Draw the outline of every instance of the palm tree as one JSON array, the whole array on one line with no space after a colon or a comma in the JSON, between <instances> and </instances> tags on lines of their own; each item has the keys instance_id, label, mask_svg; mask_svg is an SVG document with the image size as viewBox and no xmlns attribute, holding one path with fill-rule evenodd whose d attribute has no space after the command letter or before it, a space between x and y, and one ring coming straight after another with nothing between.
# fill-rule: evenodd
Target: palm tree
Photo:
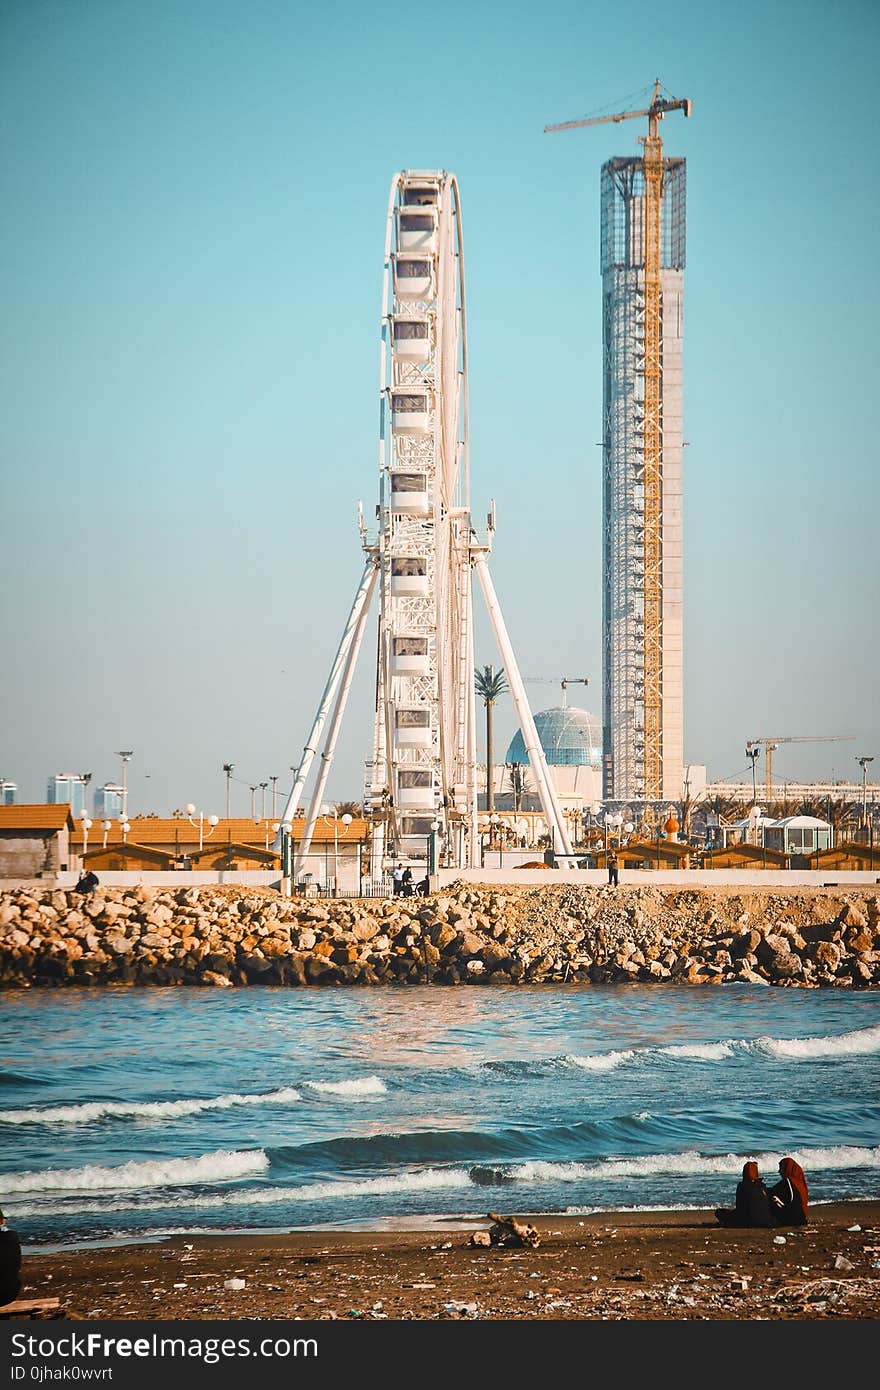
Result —
<instances>
[{"instance_id":1,"label":"palm tree","mask_svg":"<svg viewBox=\"0 0 880 1390\"><path fill-rule=\"evenodd\" d=\"M496 699L509 689L503 669L496 671L493 666L488 665L475 672L475 686L477 694L483 699L486 711L486 767L487 789L487 810L491 816L494 809L493 768L493 709Z\"/></svg>"}]
</instances>

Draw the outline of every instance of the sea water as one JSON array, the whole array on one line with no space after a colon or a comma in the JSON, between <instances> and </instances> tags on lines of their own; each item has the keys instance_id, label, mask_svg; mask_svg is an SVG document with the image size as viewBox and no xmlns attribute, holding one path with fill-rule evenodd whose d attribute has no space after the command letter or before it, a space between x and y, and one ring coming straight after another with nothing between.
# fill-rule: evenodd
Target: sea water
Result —
<instances>
[{"instance_id":1,"label":"sea water","mask_svg":"<svg viewBox=\"0 0 880 1390\"><path fill-rule=\"evenodd\" d=\"M522 1214L707 1207L730 1202L745 1159L755 1158L769 1183L783 1154L794 1155L807 1174L812 1202L880 1197L880 992L778 988L734 984L722 987L614 986L168 989L125 988L12 991L0 997L0 1205L26 1245L71 1245L183 1233L334 1227L373 1228L455 1218L481 1220L490 1209Z\"/></svg>"}]
</instances>

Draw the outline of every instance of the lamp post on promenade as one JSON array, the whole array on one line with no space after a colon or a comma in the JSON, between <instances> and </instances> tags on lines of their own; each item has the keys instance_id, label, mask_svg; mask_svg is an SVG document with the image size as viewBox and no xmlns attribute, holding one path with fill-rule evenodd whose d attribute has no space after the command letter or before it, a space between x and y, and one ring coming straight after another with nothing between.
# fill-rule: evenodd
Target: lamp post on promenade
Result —
<instances>
[{"instance_id":1,"label":"lamp post on promenade","mask_svg":"<svg viewBox=\"0 0 880 1390\"><path fill-rule=\"evenodd\" d=\"M338 865L338 827L340 818L336 809L325 803L321 808L321 816L329 826L332 817L334 832L334 897L337 893ZM353 819L350 814L345 813L341 818L344 829L343 834L347 833Z\"/></svg>"},{"instance_id":2,"label":"lamp post on promenade","mask_svg":"<svg viewBox=\"0 0 880 1390\"><path fill-rule=\"evenodd\" d=\"M193 818L196 812L196 806L192 803L188 803L185 808L185 811L190 824L194 826L198 825L199 833L199 850L202 851L205 838L209 838L216 828L219 818L215 815L205 817L203 812L199 812L198 823ZM205 836L204 829L204 825L206 819L211 828Z\"/></svg>"},{"instance_id":3,"label":"lamp post on promenade","mask_svg":"<svg viewBox=\"0 0 880 1390\"><path fill-rule=\"evenodd\" d=\"M435 819L431 823L427 849L427 871L429 876L433 875L436 871L437 861L437 836L440 829L440 822Z\"/></svg>"},{"instance_id":4,"label":"lamp post on promenade","mask_svg":"<svg viewBox=\"0 0 880 1390\"><path fill-rule=\"evenodd\" d=\"M226 775L226 816L227 822L230 818L231 792L230 781L231 783L231 774L234 768L234 763L223 763L223 770Z\"/></svg>"},{"instance_id":5,"label":"lamp post on promenade","mask_svg":"<svg viewBox=\"0 0 880 1390\"><path fill-rule=\"evenodd\" d=\"M276 799L277 795L276 784L278 780L277 774L270 777L270 781L272 785L271 793L272 803L272 817L275 818L277 813L276 806Z\"/></svg>"},{"instance_id":6,"label":"lamp post on promenade","mask_svg":"<svg viewBox=\"0 0 880 1390\"><path fill-rule=\"evenodd\" d=\"M84 868L85 857L87 852L88 840L88 833L92 826L93 822L88 816L84 807L81 813L81 822L83 833L83 844L82 863Z\"/></svg>"},{"instance_id":7,"label":"lamp post on promenade","mask_svg":"<svg viewBox=\"0 0 880 1390\"><path fill-rule=\"evenodd\" d=\"M862 771L862 800L861 823L862 829L867 825L867 765L874 760L874 755L860 755L855 760L860 764Z\"/></svg>"},{"instance_id":8,"label":"lamp post on promenade","mask_svg":"<svg viewBox=\"0 0 880 1390\"><path fill-rule=\"evenodd\" d=\"M112 827L112 822L108 819L102 820L103 839L102 848L106 849L108 833Z\"/></svg>"},{"instance_id":9,"label":"lamp post on promenade","mask_svg":"<svg viewBox=\"0 0 880 1390\"><path fill-rule=\"evenodd\" d=\"M257 784L250 785L251 799L251 819L255 821L257 820L255 806L255 796L257 789Z\"/></svg>"},{"instance_id":10,"label":"lamp post on promenade","mask_svg":"<svg viewBox=\"0 0 880 1390\"><path fill-rule=\"evenodd\" d=\"M126 775L127 763L133 755L133 750L118 750L116 755L120 757L122 761L122 779L121 820L127 820L127 784Z\"/></svg>"},{"instance_id":11,"label":"lamp post on promenade","mask_svg":"<svg viewBox=\"0 0 880 1390\"><path fill-rule=\"evenodd\" d=\"M265 819L266 811L265 803L266 799L266 791L269 783L265 781L259 784L261 792L261 819Z\"/></svg>"}]
</instances>

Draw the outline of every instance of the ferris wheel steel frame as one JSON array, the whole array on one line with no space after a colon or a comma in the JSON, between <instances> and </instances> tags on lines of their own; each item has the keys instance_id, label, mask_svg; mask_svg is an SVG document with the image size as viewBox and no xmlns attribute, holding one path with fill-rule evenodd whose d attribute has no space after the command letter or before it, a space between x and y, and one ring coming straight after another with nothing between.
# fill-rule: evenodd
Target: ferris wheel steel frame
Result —
<instances>
[{"instance_id":1,"label":"ferris wheel steel frame","mask_svg":"<svg viewBox=\"0 0 880 1390\"><path fill-rule=\"evenodd\" d=\"M360 510L359 529L366 563L281 820L275 848L291 829L329 716L330 721L300 842L296 848L294 872L297 876L309 851L352 682L373 592L378 592L378 627L373 748L364 792L372 825L371 877L380 878L389 856L424 859L455 868L479 867L477 725L473 639L472 574L476 572L506 672L556 856L570 861L575 858L486 561L494 533L494 506L486 542L478 543L470 515L466 306L460 198L456 177L445 171L404 170L392 177L386 218L380 348L379 499L376 534L370 537Z\"/></svg>"}]
</instances>

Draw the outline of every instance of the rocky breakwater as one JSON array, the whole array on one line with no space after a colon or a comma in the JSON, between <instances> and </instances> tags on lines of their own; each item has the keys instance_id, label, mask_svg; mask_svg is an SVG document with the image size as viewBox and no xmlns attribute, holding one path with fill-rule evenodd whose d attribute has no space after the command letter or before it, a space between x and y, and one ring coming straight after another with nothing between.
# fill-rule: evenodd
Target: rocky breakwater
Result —
<instances>
[{"instance_id":1,"label":"rocky breakwater","mask_svg":"<svg viewBox=\"0 0 880 1390\"><path fill-rule=\"evenodd\" d=\"M269 890L223 888L103 888L87 898L72 891L20 888L0 894L0 988L122 985L285 986L410 984L469 985L642 982L705 985L741 981L759 985L862 988L880 986L880 887L850 892L654 887L622 888L559 886L497 889L459 883L429 898L370 900L288 900Z\"/></svg>"}]
</instances>

